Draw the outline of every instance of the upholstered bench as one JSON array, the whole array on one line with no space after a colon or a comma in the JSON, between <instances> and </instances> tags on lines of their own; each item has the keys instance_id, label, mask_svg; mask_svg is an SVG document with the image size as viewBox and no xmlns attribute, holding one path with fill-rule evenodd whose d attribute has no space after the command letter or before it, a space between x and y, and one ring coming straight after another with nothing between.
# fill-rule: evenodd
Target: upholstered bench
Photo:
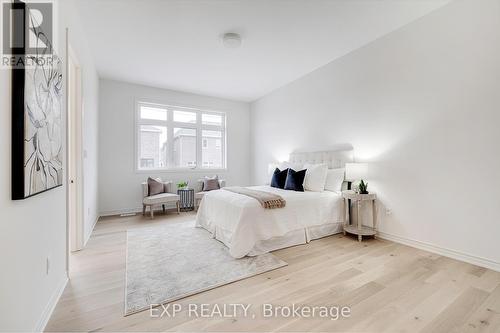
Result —
<instances>
[{"instance_id":1,"label":"upholstered bench","mask_svg":"<svg viewBox=\"0 0 500 333\"><path fill-rule=\"evenodd\" d=\"M161 205L164 213L166 208L165 206L170 203L176 203L177 213L180 214L180 196L173 193L169 193L169 190L171 188L172 182L163 182L165 187L165 188L169 189L165 193L161 193L149 196L149 192L148 183L142 183L143 195L143 215L147 214L146 213L146 207L150 206L149 207L150 211L150 215L153 220L154 216L154 212L153 207Z\"/></svg>"}]
</instances>

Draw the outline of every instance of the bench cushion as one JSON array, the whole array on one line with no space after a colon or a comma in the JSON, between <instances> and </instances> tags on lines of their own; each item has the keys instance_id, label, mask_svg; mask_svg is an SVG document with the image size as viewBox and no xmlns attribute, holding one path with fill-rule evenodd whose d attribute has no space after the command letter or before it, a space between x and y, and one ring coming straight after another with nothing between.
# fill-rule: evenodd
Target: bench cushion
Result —
<instances>
[{"instance_id":1,"label":"bench cushion","mask_svg":"<svg viewBox=\"0 0 500 333\"><path fill-rule=\"evenodd\" d=\"M158 194L151 196L145 197L143 200L143 204L147 205L162 204L173 202L176 202L180 200L180 196L176 194L170 193L160 193L162 194Z\"/></svg>"}]
</instances>

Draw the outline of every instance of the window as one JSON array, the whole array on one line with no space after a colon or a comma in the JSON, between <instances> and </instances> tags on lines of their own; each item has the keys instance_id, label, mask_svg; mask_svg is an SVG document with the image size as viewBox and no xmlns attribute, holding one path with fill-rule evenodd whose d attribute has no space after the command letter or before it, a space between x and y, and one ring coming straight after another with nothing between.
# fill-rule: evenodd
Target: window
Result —
<instances>
[{"instance_id":1,"label":"window","mask_svg":"<svg viewBox=\"0 0 500 333\"><path fill-rule=\"evenodd\" d=\"M144 169L150 168L154 168L154 159L148 158L141 158L141 163L140 161L141 167L142 168L146 168Z\"/></svg>"},{"instance_id":2,"label":"window","mask_svg":"<svg viewBox=\"0 0 500 333\"><path fill-rule=\"evenodd\" d=\"M174 122L178 122L196 124L197 122L197 114L194 112L190 112L175 110L174 112L173 110L174 117L173 115Z\"/></svg>"},{"instance_id":3,"label":"window","mask_svg":"<svg viewBox=\"0 0 500 333\"><path fill-rule=\"evenodd\" d=\"M167 130L167 127L154 125L140 125L139 132L140 130L140 144L139 148L140 168L143 169L157 169L166 167Z\"/></svg>"},{"instance_id":4,"label":"window","mask_svg":"<svg viewBox=\"0 0 500 333\"><path fill-rule=\"evenodd\" d=\"M221 115L211 114L202 114L202 123L203 125L207 125L222 126L223 122L223 118Z\"/></svg>"},{"instance_id":5,"label":"window","mask_svg":"<svg viewBox=\"0 0 500 333\"><path fill-rule=\"evenodd\" d=\"M222 133L221 131L207 130L202 130L203 140L207 141L207 149L203 149L202 156L202 162L204 167L209 168L223 168L222 148L221 143Z\"/></svg>"},{"instance_id":6,"label":"window","mask_svg":"<svg viewBox=\"0 0 500 333\"><path fill-rule=\"evenodd\" d=\"M173 167L175 168L196 167L197 156L196 145L197 137L196 133L196 129L184 128L174 128L174 133L173 140L174 150Z\"/></svg>"},{"instance_id":7,"label":"window","mask_svg":"<svg viewBox=\"0 0 500 333\"><path fill-rule=\"evenodd\" d=\"M140 115L141 119L157 120L161 120L166 121L167 119L167 110L165 109L145 106L141 108Z\"/></svg>"},{"instance_id":8,"label":"window","mask_svg":"<svg viewBox=\"0 0 500 333\"><path fill-rule=\"evenodd\" d=\"M225 117L224 113L181 107L139 102L137 108L137 170L197 169L202 168L222 169L226 168L226 151L225 147L226 139Z\"/></svg>"}]
</instances>

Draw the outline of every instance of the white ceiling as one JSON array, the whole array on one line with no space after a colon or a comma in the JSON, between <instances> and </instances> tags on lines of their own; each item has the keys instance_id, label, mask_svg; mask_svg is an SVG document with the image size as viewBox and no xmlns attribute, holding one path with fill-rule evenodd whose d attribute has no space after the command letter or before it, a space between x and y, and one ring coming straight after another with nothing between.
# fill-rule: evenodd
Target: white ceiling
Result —
<instances>
[{"instance_id":1,"label":"white ceiling","mask_svg":"<svg viewBox=\"0 0 500 333\"><path fill-rule=\"evenodd\" d=\"M205 0L79 0L78 4L100 76L106 78L244 101L252 101L426 14L449 2L449 0ZM219 37L226 32L236 32L242 34L243 42L240 49L225 49Z\"/></svg>"}]
</instances>

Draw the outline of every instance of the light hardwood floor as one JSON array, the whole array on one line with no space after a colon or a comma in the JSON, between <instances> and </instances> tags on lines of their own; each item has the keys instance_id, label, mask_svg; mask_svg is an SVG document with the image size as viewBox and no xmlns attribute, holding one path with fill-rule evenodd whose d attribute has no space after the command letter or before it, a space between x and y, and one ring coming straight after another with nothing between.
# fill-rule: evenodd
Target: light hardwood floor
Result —
<instances>
[{"instance_id":1,"label":"light hardwood floor","mask_svg":"<svg viewBox=\"0 0 500 333\"><path fill-rule=\"evenodd\" d=\"M174 318L152 318L149 311L123 317L126 241L126 230L175 222L188 222L194 219L194 213L157 215L153 221L141 216L104 218L99 221L85 250L72 255L70 280L46 328L48 331L259 331L325 332L329 331L412 332L460 332L465 331L500 332L500 273L387 241L369 240L359 243L353 238L336 235L302 245L274 252L279 257L288 262L288 266L177 301L185 309L189 303L208 303L213 304L242 303L251 305L256 318L191 318L184 310ZM262 318L260 309L263 303L278 305L335 305L351 307L351 318L339 320L321 319Z\"/></svg>"}]
</instances>

